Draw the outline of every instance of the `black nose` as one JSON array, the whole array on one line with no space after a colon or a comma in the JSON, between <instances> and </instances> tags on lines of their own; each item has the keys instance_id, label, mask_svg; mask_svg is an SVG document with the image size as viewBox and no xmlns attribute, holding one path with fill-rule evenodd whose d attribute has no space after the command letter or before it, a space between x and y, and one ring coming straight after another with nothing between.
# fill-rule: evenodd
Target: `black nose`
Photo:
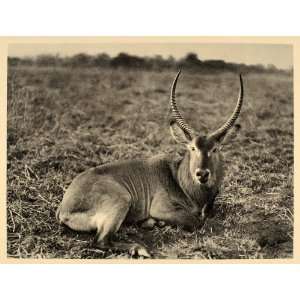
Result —
<instances>
[{"instance_id":1,"label":"black nose","mask_svg":"<svg viewBox=\"0 0 300 300\"><path fill-rule=\"evenodd\" d=\"M209 173L210 173L209 170L205 169L207 170L203 170L199 169L196 172L196 176L201 183L206 183L208 181Z\"/></svg>"}]
</instances>

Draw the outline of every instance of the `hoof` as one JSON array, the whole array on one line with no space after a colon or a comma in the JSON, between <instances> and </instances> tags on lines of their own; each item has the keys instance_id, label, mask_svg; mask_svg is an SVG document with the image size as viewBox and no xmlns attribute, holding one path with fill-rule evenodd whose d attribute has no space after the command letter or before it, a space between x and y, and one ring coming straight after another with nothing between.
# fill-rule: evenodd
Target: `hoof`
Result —
<instances>
[{"instance_id":1,"label":"hoof","mask_svg":"<svg viewBox=\"0 0 300 300\"><path fill-rule=\"evenodd\" d=\"M155 220L151 218L150 218L146 220L141 224L141 228L146 229L153 229L156 223L156 220Z\"/></svg>"},{"instance_id":2,"label":"hoof","mask_svg":"<svg viewBox=\"0 0 300 300\"><path fill-rule=\"evenodd\" d=\"M166 222L164 221L158 221L157 224L158 227L161 228L166 226Z\"/></svg>"},{"instance_id":3,"label":"hoof","mask_svg":"<svg viewBox=\"0 0 300 300\"><path fill-rule=\"evenodd\" d=\"M134 257L135 256L149 258L151 258L151 256L149 252L148 252L146 248L140 245L134 245L133 247L129 249L129 254Z\"/></svg>"}]
</instances>

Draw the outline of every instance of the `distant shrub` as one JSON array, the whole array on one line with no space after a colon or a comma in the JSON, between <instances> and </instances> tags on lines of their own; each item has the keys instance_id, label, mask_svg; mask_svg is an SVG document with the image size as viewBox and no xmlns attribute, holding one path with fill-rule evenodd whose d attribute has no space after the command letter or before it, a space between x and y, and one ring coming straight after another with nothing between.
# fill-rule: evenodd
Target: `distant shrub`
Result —
<instances>
[{"instance_id":1,"label":"distant shrub","mask_svg":"<svg viewBox=\"0 0 300 300\"><path fill-rule=\"evenodd\" d=\"M20 58L16 57L8 57L8 65L11 66L16 66L22 63L22 60Z\"/></svg>"},{"instance_id":2,"label":"distant shrub","mask_svg":"<svg viewBox=\"0 0 300 300\"><path fill-rule=\"evenodd\" d=\"M61 64L61 60L59 56L57 55L50 55L44 54L36 57L36 65L41 66L56 66Z\"/></svg>"},{"instance_id":3,"label":"distant shrub","mask_svg":"<svg viewBox=\"0 0 300 300\"><path fill-rule=\"evenodd\" d=\"M108 67L110 66L110 62L111 60L110 56L104 53L96 55L93 59L93 65L97 67Z\"/></svg>"},{"instance_id":4,"label":"distant shrub","mask_svg":"<svg viewBox=\"0 0 300 300\"><path fill-rule=\"evenodd\" d=\"M8 65L11 66L19 66L17 65L29 66L34 65L34 58L30 57L21 57L23 58L17 57L8 57Z\"/></svg>"},{"instance_id":5,"label":"distant shrub","mask_svg":"<svg viewBox=\"0 0 300 300\"><path fill-rule=\"evenodd\" d=\"M146 59L137 56L133 56L125 53L120 53L120 54L111 60L111 66L113 67L117 67L136 68L145 68L146 61L144 60Z\"/></svg>"},{"instance_id":6,"label":"distant shrub","mask_svg":"<svg viewBox=\"0 0 300 300\"><path fill-rule=\"evenodd\" d=\"M193 68L191 69L199 68L202 64L202 63L199 59L197 55L198 54L192 53L188 53L181 61L181 63L182 67L190 69Z\"/></svg>"},{"instance_id":7,"label":"distant shrub","mask_svg":"<svg viewBox=\"0 0 300 300\"><path fill-rule=\"evenodd\" d=\"M87 67L92 66L93 57L87 54L81 53L80 53L73 56L69 59L69 65L72 67Z\"/></svg>"}]
</instances>

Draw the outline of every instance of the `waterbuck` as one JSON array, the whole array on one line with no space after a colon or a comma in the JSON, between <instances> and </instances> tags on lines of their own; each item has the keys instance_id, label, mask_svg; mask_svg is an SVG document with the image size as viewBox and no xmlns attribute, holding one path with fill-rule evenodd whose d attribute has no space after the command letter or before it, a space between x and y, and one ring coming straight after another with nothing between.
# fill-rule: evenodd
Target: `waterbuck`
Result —
<instances>
[{"instance_id":1,"label":"waterbuck","mask_svg":"<svg viewBox=\"0 0 300 300\"><path fill-rule=\"evenodd\" d=\"M100 248L125 250L137 255L150 256L143 246L136 243L118 242L112 240L113 234L117 232L123 223L136 223L145 226L152 226L157 222L178 225L189 230L200 229L213 205L223 178L223 163L220 151L221 145L228 132L234 128L234 124L240 113L243 101L243 82L240 74L240 91L237 103L233 113L224 125L208 136L200 135L194 135L192 130L185 121L177 108L175 97L176 84L180 74L180 70L175 78L171 88L170 107L171 112L170 123L170 130L173 137L177 142L186 146L186 151L182 159L176 159L170 155L158 155L148 159L120 161L103 165L87 170L76 177L67 190L57 211L57 220L75 231L96 231L95 245Z\"/></svg>"}]
</instances>

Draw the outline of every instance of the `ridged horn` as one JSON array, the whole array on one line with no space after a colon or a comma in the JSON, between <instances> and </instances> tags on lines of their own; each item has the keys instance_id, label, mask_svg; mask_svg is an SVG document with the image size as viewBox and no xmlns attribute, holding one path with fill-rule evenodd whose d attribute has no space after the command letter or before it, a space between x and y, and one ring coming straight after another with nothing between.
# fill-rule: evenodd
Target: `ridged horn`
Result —
<instances>
[{"instance_id":1,"label":"ridged horn","mask_svg":"<svg viewBox=\"0 0 300 300\"><path fill-rule=\"evenodd\" d=\"M181 72L181 70L179 70L173 82L171 89L170 104L172 115L172 116L178 125L190 139L192 139L193 133L193 131L185 121L183 117L181 115L177 107L176 100L176 88L177 82Z\"/></svg>"},{"instance_id":2,"label":"ridged horn","mask_svg":"<svg viewBox=\"0 0 300 300\"><path fill-rule=\"evenodd\" d=\"M238 117L240 113L243 102L243 92L244 94L243 87L243 83L242 76L240 73L239 77L240 83L240 90L238 100L235 108L234 111L230 117L224 125L218 129L213 133L209 136L209 139L213 139L217 140L227 133L227 132L234 124Z\"/></svg>"}]
</instances>

